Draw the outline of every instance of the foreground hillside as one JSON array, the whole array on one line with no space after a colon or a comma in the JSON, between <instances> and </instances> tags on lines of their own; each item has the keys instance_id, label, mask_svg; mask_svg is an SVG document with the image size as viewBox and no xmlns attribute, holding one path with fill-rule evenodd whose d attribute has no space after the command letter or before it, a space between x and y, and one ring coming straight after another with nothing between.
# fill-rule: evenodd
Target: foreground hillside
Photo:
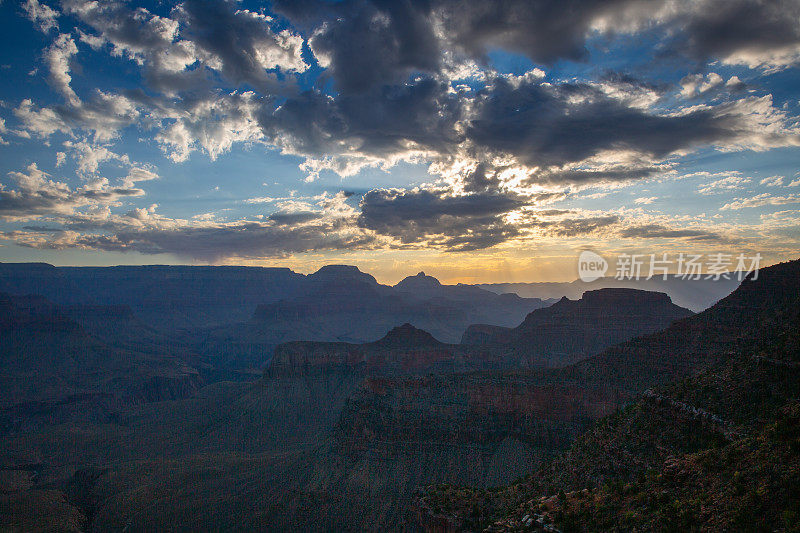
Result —
<instances>
[{"instance_id":1,"label":"foreground hillside","mask_svg":"<svg viewBox=\"0 0 800 533\"><path fill-rule=\"evenodd\" d=\"M440 528L495 531L554 528L562 531L739 530L797 531L800 526L800 313L798 306L800 269L796 261L763 271L763 279L747 283L705 317L719 328L732 327L729 348L723 361L689 377L648 389L632 403L597 423L565 452L523 480L495 491L479 491L446 486L428 488L417 500L417 525L431 530Z\"/></svg>"}]
</instances>

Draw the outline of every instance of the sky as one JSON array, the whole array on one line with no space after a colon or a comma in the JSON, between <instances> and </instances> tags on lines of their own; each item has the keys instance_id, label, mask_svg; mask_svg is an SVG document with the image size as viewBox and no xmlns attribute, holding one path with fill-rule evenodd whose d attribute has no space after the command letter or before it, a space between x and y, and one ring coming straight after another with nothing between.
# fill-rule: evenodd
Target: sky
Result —
<instances>
[{"instance_id":1,"label":"sky","mask_svg":"<svg viewBox=\"0 0 800 533\"><path fill-rule=\"evenodd\" d=\"M422 270L446 282L568 281L576 278L578 253L588 249L612 259L623 254L761 254L764 265L799 257L800 243L800 0L501 0L496 2L372 0L322 0L145 2L62 0L0 1L0 262L42 261L58 265L168 264L227 264L289 267L304 274L330 263L354 264L389 284Z\"/></svg>"}]
</instances>

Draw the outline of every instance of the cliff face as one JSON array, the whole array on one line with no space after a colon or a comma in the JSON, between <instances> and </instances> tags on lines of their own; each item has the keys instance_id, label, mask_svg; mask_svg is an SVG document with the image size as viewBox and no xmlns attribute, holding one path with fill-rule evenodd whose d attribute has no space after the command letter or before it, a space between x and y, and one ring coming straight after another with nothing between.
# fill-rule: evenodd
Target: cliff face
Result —
<instances>
[{"instance_id":1,"label":"cliff face","mask_svg":"<svg viewBox=\"0 0 800 533\"><path fill-rule=\"evenodd\" d=\"M505 352L522 366L561 366L579 361L621 342L666 328L674 321L692 315L690 311L674 305L666 294L628 289L610 288L586 292L580 300L574 301L564 298L549 307L532 311L518 327L511 329L503 329L491 326L477 325L469 327L462 338L462 344L488 345Z\"/></svg>"},{"instance_id":2,"label":"cliff face","mask_svg":"<svg viewBox=\"0 0 800 533\"><path fill-rule=\"evenodd\" d=\"M364 380L347 402L337 424L335 436L341 454L352 456L375 453L406 453L405 447L436 450L442 455L457 454L459 449L466 448L489 458L499 452L505 454L504 460L524 468L525 461L535 457L546 457L568 445L589 422L612 409L597 392L581 390L577 385L555 386L537 377L527 375L470 373L462 374L397 377L370 377ZM499 471L479 470L471 474L471 480L483 484L503 478L508 479L520 474L515 468ZM504 449L511 442L517 450Z\"/></svg>"}]
</instances>

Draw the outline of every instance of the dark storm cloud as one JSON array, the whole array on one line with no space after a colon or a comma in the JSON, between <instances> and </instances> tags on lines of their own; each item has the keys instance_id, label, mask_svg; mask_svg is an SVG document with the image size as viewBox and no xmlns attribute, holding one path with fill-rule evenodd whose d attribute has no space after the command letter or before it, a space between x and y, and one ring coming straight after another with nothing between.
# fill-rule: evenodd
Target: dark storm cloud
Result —
<instances>
[{"instance_id":1,"label":"dark storm cloud","mask_svg":"<svg viewBox=\"0 0 800 533\"><path fill-rule=\"evenodd\" d=\"M280 225L292 225L307 222L318 219L322 216L319 213L307 211L302 212L293 212L291 213L279 212L269 215L268 219Z\"/></svg>"},{"instance_id":2,"label":"dark storm cloud","mask_svg":"<svg viewBox=\"0 0 800 533\"><path fill-rule=\"evenodd\" d=\"M527 204L526 199L508 194L476 194L461 196L450 196L447 190L412 190L408 191L377 189L369 192L363 197L358 222L360 226L374 231L381 235L394 237L404 244L428 244L449 249L468 250L486 248L507 240L519 234L519 229L503 221L503 215Z\"/></svg>"},{"instance_id":3,"label":"dark storm cloud","mask_svg":"<svg viewBox=\"0 0 800 533\"><path fill-rule=\"evenodd\" d=\"M538 216L558 216L568 214L566 210L550 210L540 211L530 220L512 223L505 221L505 215L531 204L532 199L520 197L510 193L478 193L461 196L451 196L447 190L417 190L405 191L380 189L371 191L365 195L361 203L362 212L358 219L359 225L381 235L395 238L403 246L413 247L417 246L436 247L451 251L477 250L490 247L524 235L527 230L539 227L547 236L574 237L596 233L619 223L621 219L617 215L563 218L558 220L540 220Z\"/></svg>"},{"instance_id":4,"label":"dark storm cloud","mask_svg":"<svg viewBox=\"0 0 800 533\"><path fill-rule=\"evenodd\" d=\"M441 65L444 50L454 51L484 61L489 50L497 48L523 53L538 63L551 63L559 59L582 59L586 57L585 40L593 21L600 15L609 16L631 4L631 0L503 0L488 2L467 2L451 0L412 1L408 0L357 0L338 3L282 0L272 3L275 9L312 33L310 44L315 53L329 66L329 72L336 80L337 88L345 92L360 91L376 85L400 82L412 72L436 72ZM634 3L650 3L643 0Z\"/></svg>"},{"instance_id":5,"label":"dark storm cloud","mask_svg":"<svg viewBox=\"0 0 800 533\"><path fill-rule=\"evenodd\" d=\"M499 189L500 181L496 174L489 164L482 162L477 165L475 169L467 174L464 178L464 191L472 193Z\"/></svg>"},{"instance_id":6,"label":"dark storm cloud","mask_svg":"<svg viewBox=\"0 0 800 533\"><path fill-rule=\"evenodd\" d=\"M583 60L588 58L586 42L598 29L609 38L617 32L651 31L663 40L662 55L681 53L697 59L725 58L737 54L767 54L800 44L800 4L795 0L713 0L673 2L662 0L500 0L489 2L465 2L457 0L402 1L382 0L358 0L333 3L307 0L303 2L274 1L274 8L307 29L312 48L326 62L339 90L346 92L364 90L375 85L400 82L411 72L435 73L441 65L445 49L484 62L490 50L499 49L522 53L538 64L549 64L562 59Z\"/></svg>"},{"instance_id":7,"label":"dark storm cloud","mask_svg":"<svg viewBox=\"0 0 800 533\"><path fill-rule=\"evenodd\" d=\"M648 178L664 172L665 168L657 165L631 165L629 166L621 166L608 169L578 169L550 170L537 174L533 179L536 183L585 185L602 182L620 182Z\"/></svg>"},{"instance_id":8,"label":"dark storm cloud","mask_svg":"<svg viewBox=\"0 0 800 533\"><path fill-rule=\"evenodd\" d=\"M42 190L38 191L12 191L0 190L0 218L34 218L41 215L71 209L75 207L95 203L106 203L116 201L123 197L144 195L144 191L136 189L110 188L102 191L80 191L68 192Z\"/></svg>"},{"instance_id":9,"label":"dark storm cloud","mask_svg":"<svg viewBox=\"0 0 800 533\"><path fill-rule=\"evenodd\" d=\"M548 64L560 59L582 60L587 56L585 41L592 22L599 15L613 12L631 3L627 0L543 0L537 1L515 0L502 0L491 2L460 2L456 0L442 0L435 3L434 10L441 14L445 29L452 43L477 58L483 58L491 48L500 48L525 54L535 62Z\"/></svg>"},{"instance_id":10,"label":"dark storm cloud","mask_svg":"<svg viewBox=\"0 0 800 533\"><path fill-rule=\"evenodd\" d=\"M800 46L800 3L796 0L707 0L698 4L687 12L681 13L672 24L682 29L673 43L677 50L682 50L701 60L713 58L723 58L737 54L753 55L757 63L757 57L787 48Z\"/></svg>"},{"instance_id":11,"label":"dark storm cloud","mask_svg":"<svg viewBox=\"0 0 800 533\"><path fill-rule=\"evenodd\" d=\"M391 84L403 82L411 72L433 72L439 69L441 52L440 44L434 34L427 2L413 2L409 0L386 0L382 1L344 3L337 19L327 21L310 39L309 43L316 56L329 66L329 73L336 81L337 89L345 93L361 92L377 85Z\"/></svg>"},{"instance_id":12,"label":"dark storm cloud","mask_svg":"<svg viewBox=\"0 0 800 533\"><path fill-rule=\"evenodd\" d=\"M659 115L612 97L596 87L581 83L545 84L535 81L513 82L499 76L475 96L458 95L448 91L448 85L427 77L400 86L386 86L356 95L328 96L314 90L288 99L275 110L265 107L258 120L268 139L292 153L314 157L345 155L390 157L418 149L439 157L447 157L465 149L467 155L478 160L488 159L497 154L513 156L521 164L542 169L530 177L535 182L557 184L621 181L651 177L666 169L663 165L650 162L699 145L720 144L749 137L752 124L747 122L751 109L729 104L695 109L681 114ZM610 149L640 154L645 161L598 167L570 167ZM494 189L499 182L495 169L483 164L464 179L466 192Z\"/></svg>"},{"instance_id":13,"label":"dark storm cloud","mask_svg":"<svg viewBox=\"0 0 800 533\"><path fill-rule=\"evenodd\" d=\"M293 226L253 223L242 223L233 225L202 228L181 228L169 230L118 232L110 239L106 236L99 239L92 236L85 236L84 244L98 249L123 251L133 250L145 253L171 253L182 256L212 260L231 256L248 257L278 256L287 254L326 249L351 249L366 248L374 239L365 233L345 234L333 231L328 225L313 225Z\"/></svg>"},{"instance_id":14,"label":"dark storm cloud","mask_svg":"<svg viewBox=\"0 0 800 533\"><path fill-rule=\"evenodd\" d=\"M704 109L677 116L660 116L629 106L588 85L582 84L566 84L551 86L535 83L523 83L515 85L502 78L498 78L483 93L467 130L467 138L480 147L499 152L513 154L522 162L532 166L544 164L553 165L581 161L591 157L603 150L628 150L656 157L663 157L677 150L698 144L722 141L734 135L732 120L717 116L712 109Z\"/></svg>"},{"instance_id":15,"label":"dark storm cloud","mask_svg":"<svg viewBox=\"0 0 800 533\"><path fill-rule=\"evenodd\" d=\"M294 153L321 156L352 150L365 155L386 156L407 150L409 141L424 149L445 153L460 141L454 126L460 114L460 101L447 91L447 84L426 77L409 84L381 87L372 91L355 95L341 95L335 98L311 90L295 98L289 98L273 111L267 109L258 119L268 137L287 144Z\"/></svg>"},{"instance_id":16,"label":"dark storm cloud","mask_svg":"<svg viewBox=\"0 0 800 533\"><path fill-rule=\"evenodd\" d=\"M246 83L268 92L276 89L276 77L269 71L287 63L299 61L301 41L287 43L281 36L273 33L262 18L253 13L232 9L232 4L221 0L188 0L183 2L178 10L181 21L186 29L184 35L206 52L218 58L221 64L220 71L228 79L236 83ZM259 55L278 57L271 63Z\"/></svg>"},{"instance_id":17,"label":"dark storm cloud","mask_svg":"<svg viewBox=\"0 0 800 533\"><path fill-rule=\"evenodd\" d=\"M508 78L486 71L471 89L454 88L447 76L467 58L488 63L487 54L496 49L522 53L538 64L587 59L586 40L620 31L657 33L662 57L679 54L700 60L722 58L758 66L793 61L800 41L800 1L712 0L667 2L660 0L503 0L488 2L432 0L273 1L272 8L294 23L281 32L282 23L224 0L187 0L162 17L127 3L62 0L62 9L86 25L76 29L75 40L136 61L154 93L140 89L118 94L96 92L94 97L44 109L25 99L14 112L27 133L46 138L56 132L95 131L95 140L110 140L132 124L157 133L154 137L176 161L184 161L192 150L204 149L213 158L237 142L263 142L308 159L370 160L390 165L402 157L473 170L455 178L456 170L440 174L453 182L427 189L367 191L360 204L361 213L333 220L314 212L277 212L258 222L198 225L179 223L147 229L109 217L67 221L67 229L87 234L32 241L30 245L73 246L214 258L236 255L276 255L310 250L364 248L384 237L399 246L432 246L450 250L480 250L521 236L531 228L560 238L587 235L622 226L617 215L508 222L506 215L528 206L566 197L563 191L524 196L509 192L501 170L516 168L532 183L566 186L649 178L667 169L662 159L702 145L767 148L782 145L791 118L767 97L707 100L708 105L669 111L652 105L667 89L623 74L605 73L593 83L542 81L529 76ZM89 206L107 206L144 191L130 186L70 189L41 177L36 183L28 176L28 188L0 189L0 215L8 218L57 213L62 217ZM627 227L614 235L630 238L722 239L718 234L653 225ZM306 92L296 93L292 72L304 72L301 34L324 69L318 81L310 72ZM614 165L591 159L604 151L625 151L627 157ZM69 62L59 73L62 91L71 92ZM567 212L552 209L539 216L559 216Z\"/></svg>"}]
</instances>

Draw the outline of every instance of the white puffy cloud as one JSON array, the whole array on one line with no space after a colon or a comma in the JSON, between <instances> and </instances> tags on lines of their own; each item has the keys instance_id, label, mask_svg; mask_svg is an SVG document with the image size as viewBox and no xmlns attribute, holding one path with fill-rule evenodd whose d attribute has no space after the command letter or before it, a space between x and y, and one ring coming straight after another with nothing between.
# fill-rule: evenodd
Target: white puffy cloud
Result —
<instances>
[{"instance_id":1,"label":"white puffy cloud","mask_svg":"<svg viewBox=\"0 0 800 533\"><path fill-rule=\"evenodd\" d=\"M760 180L759 184L765 186L774 187L783 186L783 176L776 175L772 176Z\"/></svg>"},{"instance_id":2,"label":"white puffy cloud","mask_svg":"<svg viewBox=\"0 0 800 533\"><path fill-rule=\"evenodd\" d=\"M28 19L36 25L41 32L46 33L58 28L58 24L57 19L59 15L58 11L37 0L27 0L21 5Z\"/></svg>"},{"instance_id":3,"label":"white puffy cloud","mask_svg":"<svg viewBox=\"0 0 800 533\"><path fill-rule=\"evenodd\" d=\"M690 98L707 92L714 88L723 84L723 78L717 73L711 72L704 76L701 74L690 74L680 80L681 90L681 95L686 98Z\"/></svg>"},{"instance_id":4,"label":"white puffy cloud","mask_svg":"<svg viewBox=\"0 0 800 533\"><path fill-rule=\"evenodd\" d=\"M69 61L79 52L72 37L68 34L60 34L50 47L46 50L45 55L49 70L49 79L54 88L72 105L78 105L79 101L78 97L70 86L71 78Z\"/></svg>"},{"instance_id":5,"label":"white puffy cloud","mask_svg":"<svg viewBox=\"0 0 800 533\"><path fill-rule=\"evenodd\" d=\"M638 205L647 205L651 204L655 201L658 200L658 197L639 197L634 200L634 203Z\"/></svg>"},{"instance_id":6,"label":"white puffy cloud","mask_svg":"<svg viewBox=\"0 0 800 533\"><path fill-rule=\"evenodd\" d=\"M223 153L229 150L234 143L260 141L264 135L258 123L256 115L260 104L254 92L228 94L185 103L183 108L169 115L166 121L168 125L155 135L155 139L162 147L169 158L176 162L185 161L194 150L201 149L213 160Z\"/></svg>"},{"instance_id":7,"label":"white puffy cloud","mask_svg":"<svg viewBox=\"0 0 800 533\"><path fill-rule=\"evenodd\" d=\"M66 141L62 144L66 149L72 152L72 156L76 160L78 172L85 174L93 174L97 172L100 164L109 161L116 161L122 164L130 165L130 160L128 156L117 154L104 145L93 144L85 140L75 142L71 141Z\"/></svg>"},{"instance_id":8,"label":"white puffy cloud","mask_svg":"<svg viewBox=\"0 0 800 533\"><path fill-rule=\"evenodd\" d=\"M702 186L698 191L700 194L709 195L734 190L738 190L743 189L745 185L751 183L752 178L740 176L738 172L734 172Z\"/></svg>"},{"instance_id":9,"label":"white puffy cloud","mask_svg":"<svg viewBox=\"0 0 800 533\"><path fill-rule=\"evenodd\" d=\"M64 182L52 180L50 175L38 168L33 162L22 172L10 172L9 177L16 185L12 190L0 184L0 219L14 221L36 219L45 216L61 215L66 216L75 214L78 208L96 208L117 205L125 198L142 196L145 192L135 186L136 182L157 177L149 171L145 174L132 172L117 185L112 185L106 177L95 177L85 181L80 187L73 188Z\"/></svg>"}]
</instances>

